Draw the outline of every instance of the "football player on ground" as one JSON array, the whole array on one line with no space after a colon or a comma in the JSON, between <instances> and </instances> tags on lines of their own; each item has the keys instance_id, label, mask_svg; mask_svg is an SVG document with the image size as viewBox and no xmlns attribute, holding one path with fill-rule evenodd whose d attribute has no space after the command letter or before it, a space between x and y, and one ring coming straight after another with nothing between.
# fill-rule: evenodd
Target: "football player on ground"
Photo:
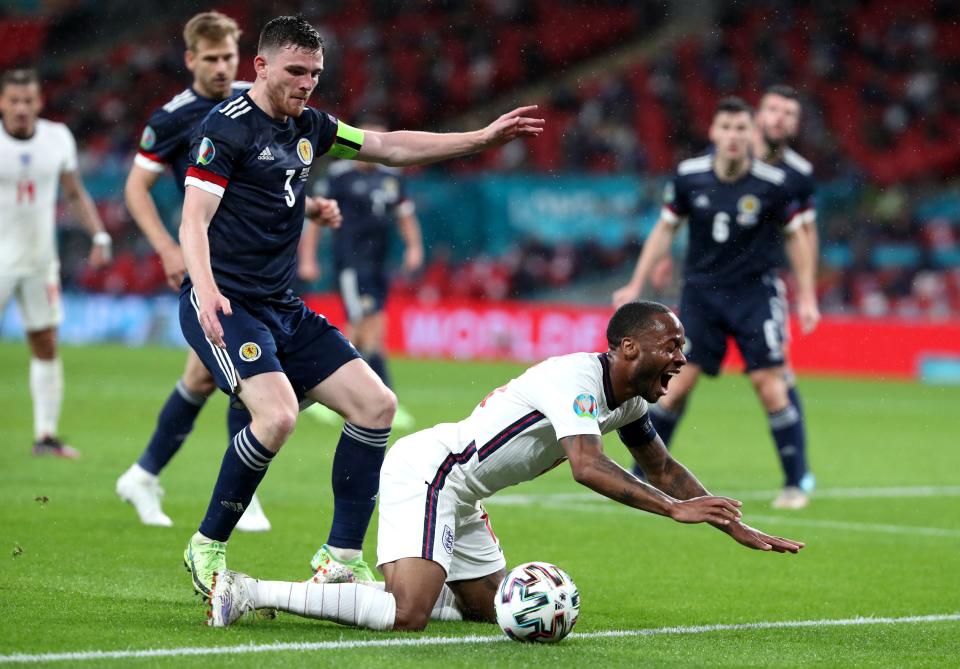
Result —
<instances>
[{"instance_id":1,"label":"football player on ground","mask_svg":"<svg viewBox=\"0 0 960 669\"><path fill-rule=\"evenodd\" d=\"M816 224L815 185L812 164L791 148L788 144L796 137L802 109L796 90L788 86L778 85L767 89L761 98L756 114L756 124L753 145L754 155L765 162L783 170L796 192L803 224L801 228L809 247L811 281L815 283L819 246ZM790 365L788 354L784 365L789 397L799 416L799 436L794 450L778 450L786 481L785 487L773 504L775 508L795 509L807 506L810 493L815 486L815 479L807 463L805 417L796 382L796 376ZM784 333L785 352L789 354L789 328ZM818 318L806 323L806 333L816 327Z\"/></svg>"},{"instance_id":2,"label":"football player on ground","mask_svg":"<svg viewBox=\"0 0 960 669\"><path fill-rule=\"evenodd\" d=\"M388 388L392 388L385 357L386 316L384 308L389 288L388 255L393 225L397 225L404 244L403 271L413 273L422 267L424 256L421 231L414 204L406 195L405 178L399 170L361 161L336 161L330 165L325 179L317 184L317 192L336 201L346 222L333 235L333 256L340 296L350 325L343 332L357 347L363 358ZM316 253L322 230L317 226L306 226L299 251L298 277L305 281L314 281L321 275ZM414 418L399 403L392 427L410 432L414 425ZM386 124L377 120L369 119L358 126L365 131L386 132ZM322 420L339 417L318 403L307 410Z\"/></svg>"},{"instance_id":3,"label":"football player on ground","mask_svg":"<svg viewBox=\"0 0 960 669\"><path fill-rule=\"evenodd\" d=\"M345 418L333 465L334 514L329 539L313 558L318 577L374 579L361 554L363 538L375 505L380 471L397 400L339 331L305 305L291 290L304 215L317 205L305 193L314 157L321 154L398 166L429 163L474 153L542 132L543 120L526 117L533 107L517 108L478 131L446 134L403 131L382 133L362 131L306 105L324 67L322 37L303 17L283 16L269 21L261 33L255 62L256 81L248 92L215 108L203 121L193 143L194 162L187 171L180 239L188 274L181 292L180 320L184 335L223 391L236 396L252 414L252 423L239 432L226 452L205 518L183 554L196 590L209 596L214 573L226 569L226 542L272 460L295 428L300 400L320 402Z\"/></svg>"},{"instance_id":4,"label":"football player on ground","mask_svg":"<svg viewBox=\"0 0 960 669\"><path fill-rule=\"evenodd\" d=\"M776 274L783 245L797 279L799 316L804 332L813 327L819 318L813 284L809 248L801 228L804 218L785 172L750 157L754 127L751 108L739 98L726 98L718 104L709 134L715 151L680 163L677 173L666 189L664 208L642 251L630 283L613 294L616 306L639 296L654 265L667 254L681 222L689 218L690 232L680 313L687 329L687 356L690 362L676 380L671 394L650 410L657 431L667 446L701 373L716 376L726 352L727 336L733 336L745 360L748 376L768 416L769 426L779 454L796 454L803 438L799 412L791 402L785 377L783 339L787 309L782 282ZM804 472L790 465L787 469L787 488L798 488Z\"/></svg>"},{"instance_id":5,"label":"football player on ground","mask_svg":"<svg viewBox=\"0 0 960 669\"><path fill-rule=\"evenodd\" d=\"M111 238L105 230L94 203L87 192L78 173L76 142L66 125L38 118L42 108L41 84L35 71L22 69L6 71L0 78L0 115L3 119L0 134L0 287L0 318L11 298L16 298L31 353L29 384L34 410L34 435L33 454L77 458L80 452L58 439L58 425L63 396L64 380L62 363L57 351L57 331L62 318L58 251L55 236L55 223L58 182L74 216L91 236L93 243L88 262L94 267L106 266L111 256Z\"/></svg>"},{"instance_id":6,"label":"football player on ground","mask_svg":"<svg viewBox=\"0 0 960 669\"><path fill-rule=\"evenodd\" d=\"M235 20L218 12L203 12L192 17L184 27L185 65L193 75L193 84L152 113L142 134L139 148L125 186L125 199L132 216L161 259L168 284L172 290L179 290L185 271L181 249L161 220L150 191L169 166L181 191L189 161L190 144L196 127L214 106L243 92L251 84L235 81L238 62L238 40L241 33ZM189 351L183 376L176 383L160 412L155 430L139 459L117 480L116 489L118 496L135 507L142 524L171 527L172 521L161 509L163 491L159 484L159 475L174 456L192 430L195 420L207 399L217 389L213 379L194 352ZM254 496L236 527L243 531L265 531L271 528L258 500ZM228 440L250 422L250 413L241 407L227 407Z\"/></svg>"},{"instance_id":7,"label":"football player on ground","mask_svg":"<svg viewBox=\"0 0 960 669\"><path fill-rule=\"evenodd\" d=\"M465 421L437 426L397 440L383 464L379 511L378 566L386 576L385 589L366 584L335 584L261 581L230 571L217 575L211 600L210 625L225 627L256 608L274 608L299 615L380 630L421 630L431 618L455 618L438 614L441 603L453 600L463 619L494 622L494 595L505 575L506 562L481 501L503 489L534 478L568 460L576 482L628 506L686 523L710 523L744 546L756 550L797 553L803 543L765 534L741 522L740 501L711 495L686 468L670 456L650 420L647 405L667 396L670 379L684 368L684 330L678 318L666 306L653 302L631 302L619 308L607 325L608 352L580 353L548 359L488 395ZM649 484L623 469L603 452L601 435L615 431L648 476Z\"/></svg>"}]
</instances>

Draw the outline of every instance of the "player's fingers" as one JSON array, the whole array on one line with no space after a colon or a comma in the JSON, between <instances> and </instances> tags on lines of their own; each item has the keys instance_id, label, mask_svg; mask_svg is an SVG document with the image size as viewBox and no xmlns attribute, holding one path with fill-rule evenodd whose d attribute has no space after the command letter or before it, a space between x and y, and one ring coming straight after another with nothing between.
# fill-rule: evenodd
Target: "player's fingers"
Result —
<instances>
[{"instance_id":1,"label":"player's fingers","mask_svg":"<svg viewBox=\"0 0 960 669\"><path fill-rule=\"evenodd\" d=\"M220 299L220 307L224 314L228 316L232 316L232 307L229 299L222 297Z\"/></svg>"},{"instance_id":2,"label":"player's fingers","mask_svg":"<svg viewBox=\"0 0 960 669\"><path fill-rule=\"evenodd\" d=\"M509 118L522 116L531 111L538 109L538 105L527 105L529 106L518 107L504 115L504 116Z\"/></svg>"},{"instance_id":3,"label":"player's fingers","mask_svg":"<svg viewBox=\"0 0 960 669\"><path fill-rule=\"evenodd\" d=\"M182 275L178 274L168 274L166 278L167 285L173 290L176 291L178 290L182 281Z\"/></svg>"}]
</instances>

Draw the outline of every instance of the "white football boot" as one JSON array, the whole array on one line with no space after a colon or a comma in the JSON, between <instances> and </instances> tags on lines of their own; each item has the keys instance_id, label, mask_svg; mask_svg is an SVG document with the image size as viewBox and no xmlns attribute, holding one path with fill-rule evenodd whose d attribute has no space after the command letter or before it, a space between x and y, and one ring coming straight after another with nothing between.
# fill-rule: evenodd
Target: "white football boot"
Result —
<instances>
[{"instance_id":1,"label":"white football boot","mask_svg":"<svg viewBox=\"0 0 960 669\"><path fill-rule=\"evenodd\" d=\"M214 627L226 627L234 623L247 613L255 610L251 595L244 581L249 577L240 573L227 570L214 575L208 615L207 625Z\"/></svg>"},{"instance_id":2,"label":"white football boot","mask_svg":"<svg viewBox=\"0 0 960 669\"><path fill-rule=\"evenodd\" d=\"M255 493L237 524L235 529L245 532L265 532L271 530L271 524L265 514L257 496Z\"/></svg>"},{"instance_id":3,"label":"white football boot","mask_svg":"<svg viewBox=\"0 0 960 669\"><path fill-rule=\"evenodd\" d=\"M809 496L800 487L792 486L783 487L782 493L771 503L772 508L786 510L796 510L806 508L809 503Z\"/></svg>"},{"instance_id":4,"label":"white football boot","mask_svg":"<svg viewBox=\"0 0 960 669\"><path fill-rule=\"evenodd\" d=\"M158 477L146 471L135 462L116 482L116 493L124 501L132 504L137 512L142 523L149 526L169 527L173 525L172 521L163 511L161 507L161 498L165 494L159 483Z\"/></svg>"}]
</instances>

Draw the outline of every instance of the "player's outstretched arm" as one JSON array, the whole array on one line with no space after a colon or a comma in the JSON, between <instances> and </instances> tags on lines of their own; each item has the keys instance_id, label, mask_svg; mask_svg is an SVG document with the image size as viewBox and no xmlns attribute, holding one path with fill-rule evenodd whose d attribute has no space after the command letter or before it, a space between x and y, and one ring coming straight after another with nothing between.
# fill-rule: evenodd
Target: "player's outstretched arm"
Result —
<instances>
[{"instance_id":1,"label":"player's outstretched arm","mask_svg":"<svg viewBox=\"0 0 960 669\"><path fill-rule=\"evenodd\" d=\"M89 259L90 264L94 267L103 267L110 262L112 254L112 241L110 236L106 231L95 204L84 186L77 170L61 173L60 180L63 193L74 215L91 237L93 243Z\"/></svg>"},{"instance_id":2,"label":"player's outstretched arm","mask_svg":"<svg viewBox=\"0 0 960 669\"><path fill-rule=\"evenodd\" d=\"M631 507L669 517L681 523L695 523L708 522L719 525L726 525L738 521L740 502L726 497L706 496L680 500L643 482L625 470L603 453L601 437L594 435L586 434L566 437L560 440L571 466L574 478L579 483L609 498Z\"/></svg>"},{"instance_id":3,"label":"player's outstretched arm","mask_svg":"<svg viewBox=\"0 0 960 669\"><path fill-rule=\"evenodd\" d=\"M537 106L527 106L515 109L503 115L483 129L460 133L437 133L410 131L379 132L365 131L363 142L356 159L396 167L426 164L468 155L500 146L516 139L535 137L543 133L544 119L529 116L536 112Z\"/></svg>"},{"instance_id":4,"label":"player's outstretched arm","mask_svg":"<svg viewBox=\"0 0 960 669\"><path fill-rule=\"evenodd\" d=\"M167 284L173 290L178 290L186 271L180 246L163 224L151 193L153 187L163 173L149 170L134 163L129 173L124 188L124 200L131 215L137 225L147 238L155 252L160 256Z\"/></svg>"},{"instance_id":5,"label":"player's outstretched arm","mask_svg":"<svg viewBox=\"0 0 960 669\"><path fill-rule=\"evenodd\" d=\"M668 254L678 227L661 217L654 227L643 246L632 276L630 282L614 292L612 298L614 307L619 307L638 298L642 292L647 280L656 264Z\"/></svg>"},{"instance_id":6,"label":"player's outstretched arm","mask_svg":"<svg viewBox=\"0 0 960 669\"><path fill-rule=\"evenodd\" d=\"M690 471L680 463L671 457L659 436L643 444L625 443L635 460L643 470L652 484L665 493L679 499L702 499L709 493ZM736 522L720 523L711 522L714 526L728 534L739 543L749 548L767 551L796 553L805 545L801 542L766 534L747 525L739 520L739 513Z\"/></svg>"},{"instance_id":7,"label":"player's outstretched arm","mask_svg":"<svg viewBox=\"0 0 960 669\"><path fill-rule=\"evenodd\" d=\"M199 318L206 337L218 347L225 348L222 326L219 321L218 312L222 311L226 315L232 314L229 300L221 294L216 284L211 267L209 243L207 231L210 223L220 204L220 197L192 185L186 186L181 225L179 234L186 268L190 275L199 304Z\"/></svg>"},{"instance_id":8,"label":"player's outstretched arm","mask_svg":"<svg viewBox=\"0 0 960 669\"><path fill-rule=\"evenodd\" d=\"M403 270L409 273L417 272L423 266L424 258L424 251L421 228L419 220L415 213L405 212L398 215L398 228L405 247L404 251Z\"/></svg>"}]
</instances>

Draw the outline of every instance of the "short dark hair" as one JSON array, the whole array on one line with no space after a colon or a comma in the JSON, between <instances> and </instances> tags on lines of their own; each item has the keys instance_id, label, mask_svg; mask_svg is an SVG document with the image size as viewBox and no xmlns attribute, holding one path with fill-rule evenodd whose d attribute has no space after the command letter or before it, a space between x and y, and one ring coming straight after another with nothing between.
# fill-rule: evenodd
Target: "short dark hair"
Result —
<instances>
[{"instance_id":1,"label":"short dark hair","mask_svg":"<svg viewBox=\"0 0 960 669\"><path fill-rule=\"evenodd\" d=\"M301 15L297 14L293 16L279 16L269 21L264 27L260 34L258 46L258 54L262 54L266 50L273 50L291 46L309 52L323 51L324 42L318 31Z\"/></svg>"},{"instance_id":2,"label":"short dark hair","mask_svg":"<svg viewBox=\"0 0 960 669\"><path fill-rule=\"evenodd\" d=\"M791 86L783 84L776 84L765 89L761 97L765 97L768 95L775 95L793 100L799 100L798 90Z\"/></svg>"},{"instance_id":3,"label":"short dark hair","mask_svg":"<svg viewBox=\"0 0 960 669\"><path fill-rule=\"evenodd\" d=\"M735 96L729 96L721 99L716 106L714 112L714 117L722 113L746 113L752 117L753 113L752 107L745 102L742 98Z\"/></svg>"},{"instance_id":4,"label":"short dark hair","mask_svg":"<svg viewBox=\"0 0 960 669\"><path fill-rule=\"evenodd\" d=\"M624 338L633 336L644 330L654 327L655 323L654 319L657 314L672 313L668 306L652 301L639 300L627 303L618 308L609 321L606 332L607 341L610 348L616 348Z\"/></svg>"},{"instance_id":5,"label":"short dark hair","mask_svg":"<svg viewBox=\"0 0 960 669\"><path fill-rule=\"evenodd\" d=\"M36 70L25 68L15 69L5 71L0 79L0 94L4 91L7 85L19 85L40 84L40 79Z\"/></svg>"}]
</instances>

